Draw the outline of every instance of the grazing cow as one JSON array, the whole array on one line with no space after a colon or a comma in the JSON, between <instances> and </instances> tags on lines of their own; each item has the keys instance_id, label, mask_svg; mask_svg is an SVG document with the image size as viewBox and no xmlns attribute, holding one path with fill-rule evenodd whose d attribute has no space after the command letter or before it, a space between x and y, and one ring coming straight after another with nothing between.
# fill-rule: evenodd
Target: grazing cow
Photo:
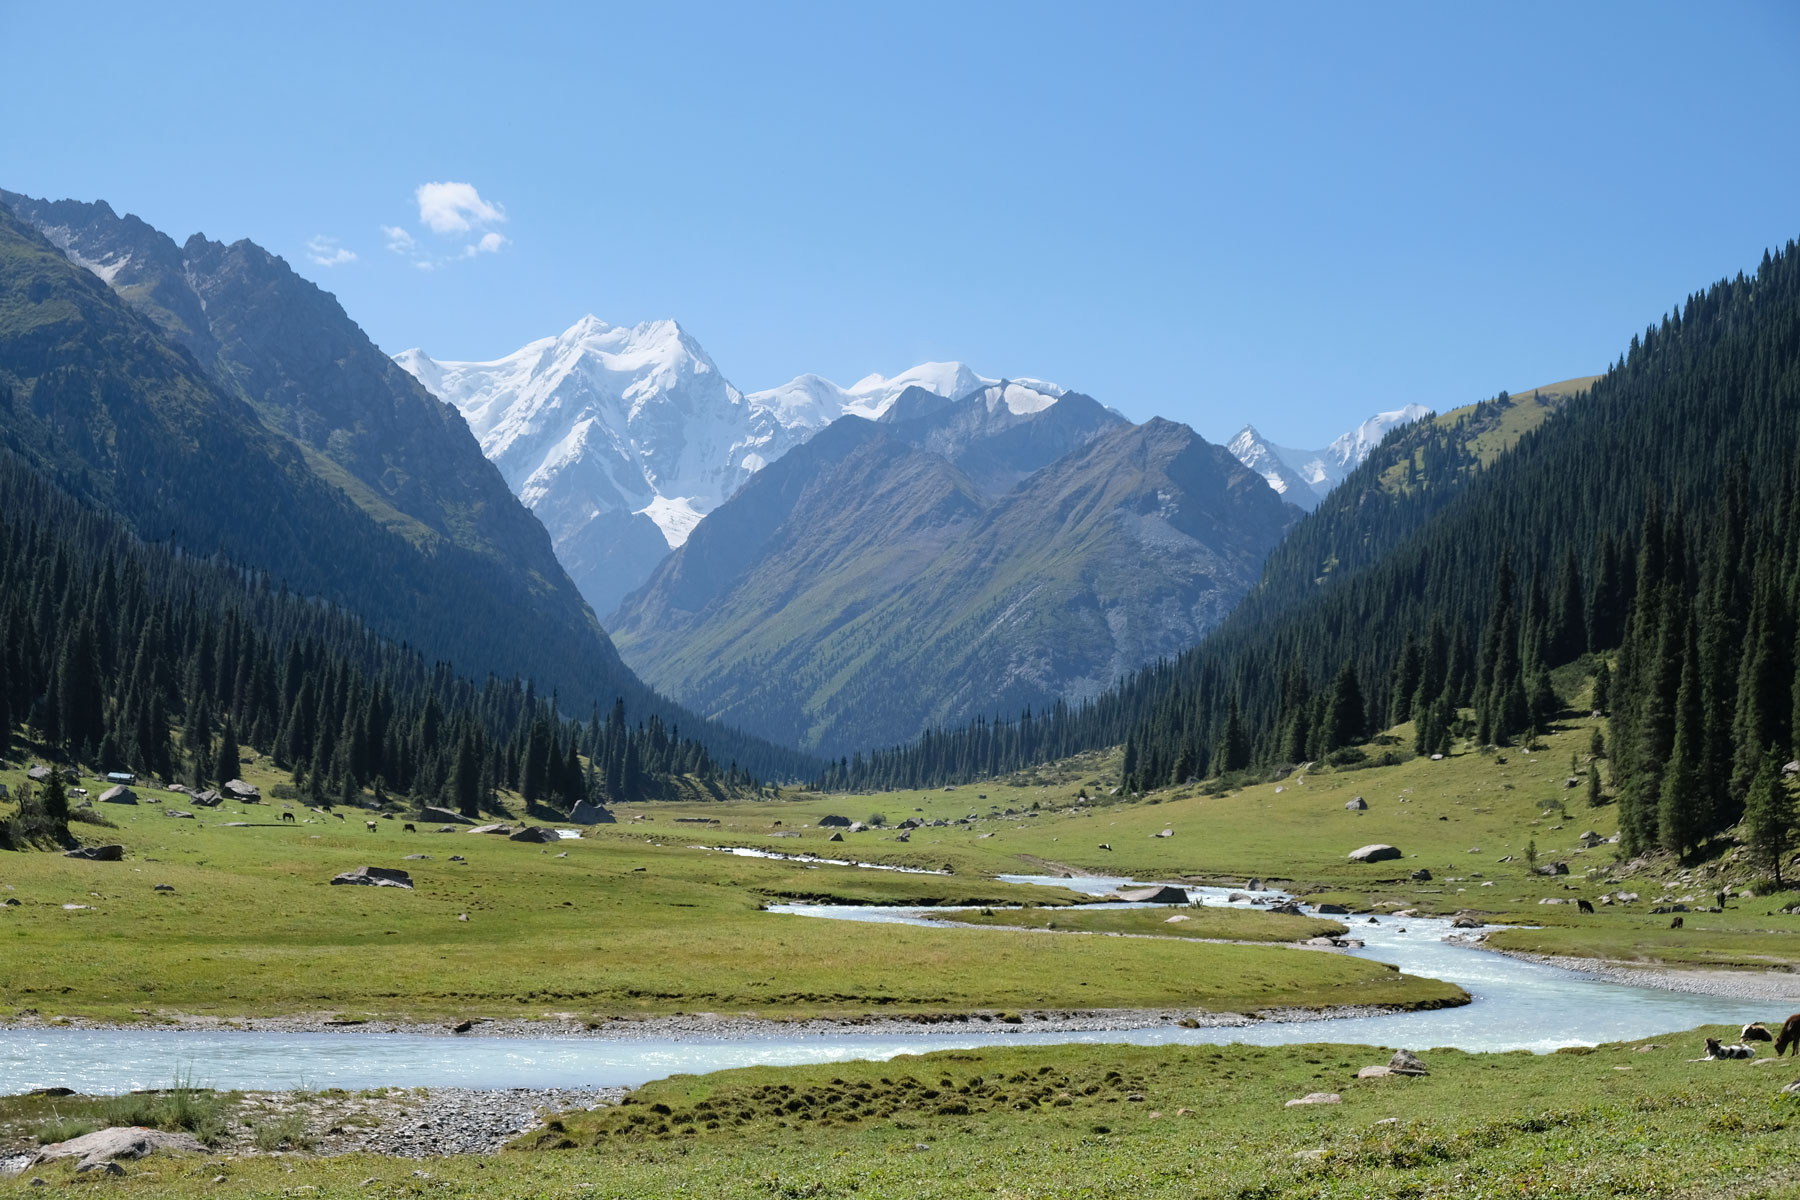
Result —
<instances>
[{"instance_id":1,"label":"grazing cow","mask_svg":"<svg viewBox=\"0 0 1800 1200\"><path fill-rule=\"evenodd\" d=\"M1778 1056L1783 1055L1789 1048L1793 1048L1796 1054L1800 1054L1800 1014L1794 1014L1787 1018L1774 1045L1774 1053Z\"/></svg>"},{"instance_id":2,"label":"grazing cow","mask_svg":"<svg viewBox=\"0 0 1800 1200\"><path fill-rule=\"evenodd\" d=\"M285 810L280 815L282 820L289 823L294 823L296 820L295 816L291 811Z\"/></svg>"},{"instance_id":3,"label":"grazing cow","mask_svg":"<svg viewBox=\"0 0 1800 1200\"><path fill-rule=\"evenodd\" d=\"M1669 928L1674 929L1678 929L1683 928L1683 917L1676 916L1672 918Z\"/></svg>"},{"instance_id":4,"label":"grazing cow","mask_svg":"<svg viewBox=\"0 0 1800 1200\"><path fill-rule=\"evenodd\" d=\"M365 822L367 829L370 833L374 833L377 829L377 825L375 821L368 821Z\"/></svg>"},{"instance_id":5,"label":"grazing cow","mask_svg":"<svg viewBox=\"0 0 1800 1200\"><path fill-rule=\"evenodd\" d=\"M412 823L405 823L403 826L403 832L413 833L417 832L415 825Z\"/></svg>"},{"instance_id":6,"label":"grazing cow","mask_svg":"<svg viewBox=\"0 0 1800 1200\"><path fill-rule=\"evenodd\" d=\"M1774 1040L1771 1031L1761 1023L1752 1023L1744 1026L1740 1034L1740 1042L1745 1043L1753 1041L1770 1042Z\"/></svg>"},{"instance_id":7,"label":"grazing cow","mask_svg":"<svg viewBox=\"0 0 1800 1200\"><path fill-rule=\"evenodd\" d=\"M1577 899L1578 910L1583 913L1589 914L1593 914L1595 910L1591 902L1585 899Z\"/></svg>"},{"instance_id":8,"label":"grazing cow","mask_svg":"<svg viewBox=\"0 0 1800 1200\"><path fill-rule=\"evenodd\" d=\"M1754 1048L1746 1044L1722 1045L1717 1038L1707 1038L1705 1042L1706 1048L1706 1060L1741 1060L1753 1058L1755 1054Z\"/></svg>"}]
</instances>

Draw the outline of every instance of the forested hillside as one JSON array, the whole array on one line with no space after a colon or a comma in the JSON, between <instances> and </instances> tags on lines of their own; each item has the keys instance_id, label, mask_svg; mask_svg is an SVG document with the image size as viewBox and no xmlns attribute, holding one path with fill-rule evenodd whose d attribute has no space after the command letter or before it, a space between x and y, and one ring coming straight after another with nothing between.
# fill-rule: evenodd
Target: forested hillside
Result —
<instances>
[{"instance_id":1,"label":"forested hillside","mask_svg":"<svg viewBox=\"0 0 1800 1200\"><path fill-rule=\"evenodd\" d=\"M1396 434L1273 556L1260 595L1192 652L1144 672L1096 705L1049 723L964 729L836 770L871 785L947 776L976 760L1001 768L1070 749L1125 743L1127 773L1138 787L1327 757L1378 729L1414 720L1416 740L1395 753L1435 752L1454 736L1504 744L1551 720L1564 701L1550 686L1550 669L1592 653L1617 660L1597 685L1614 715L1611 749L1626 845L1686 850L1739 818L1768 757L1791 758L1800 739L1795 637L1800 591L1800 265L1793 242L1757 269L1696 294L1633 342L1611 370L1484 466L1429 422ZM1517 402L1505 396L1478 408L1469 421L1493 420Z\"/></svg>"},{"instance_id":2,"label":"forested hillside","mask_svg":"<svg viewBox=\"0 0 1800 1200\"><path fill-rule=\"evenodd\" d=\"M810 768L807 757L684 715L629 672L553 557L546 533L511 495L455 413L434 399L377 350L330 297L248 242L225 247L195 237L185 250L134 218L117 218L103 205L61 204L36 211L76 256L112 277L80 265L35 228L0 205L0 442L68 494L111 512L140 537L259 570L299 594L342 605L376 633L472 675L520 675L580 706L623 698L635 719L655 713L760 775L786 777Z\"/></svg>"},{"instance_id":3,"label":"forested hillside","mask_svg":"<svg viewBox=\"0 0 1800 1200\"><path fill-rule=\"evenodd\" d=\"M9 452L0 451L0 759L9 756L16 725L58 758L206 787L236 776L240 746L270 754L315 803L377 801L385 795L453 805L470 815L493 804L499 787L519 792L527 802L566 809L582 798L628 800L664 794L678 775L717 785L749 782L734 769L723 772L701 746L653 717L628 728L621 703L571 719L528 683L491 677L478 684L375 635L344 609L298 598L260 573L138 542L117 519L68 499Z\"/></svg>"}]
</instances>

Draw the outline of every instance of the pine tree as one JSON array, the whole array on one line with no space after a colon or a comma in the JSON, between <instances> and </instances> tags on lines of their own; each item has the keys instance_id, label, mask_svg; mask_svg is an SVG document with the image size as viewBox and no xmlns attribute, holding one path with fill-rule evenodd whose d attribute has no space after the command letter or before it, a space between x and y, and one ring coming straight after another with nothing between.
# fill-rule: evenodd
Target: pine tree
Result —
<instances>
[{"instance_id":1,"label":"pine tree","mask_svg":"<svg viewBox=\"0 0 1800 1200\"><path fill-rule=\"evenodd\" d=\"M1345 658L1333 682L1325 723L1326 751L1361 742L1366 732L1366 719L1362 694L1353 663Z\"/></svg>"},{"instance_id":2,"label":"pine tree","mask_svg":"<svg viewBox=\"0 0 1800 1200\"><path fill-rule=\"evenodd\" d=\"M60 769L52 768L39 794L39 802L46 816L59 827L66 830L69 813L68 793L63 773Z\"/></svg>"},{"instance_id":3,"label":"pine tree","mask_svg":"<svg viewBox=\"0 0 1800 1200\"><path fill-rule=\"evenodd\" d=\"M1586 800L1589 808L1597 808L1603 805L1604 799L1601 779L1598 764L1590 764L1588 774L1586 789Z\"/></svg>"},{"instance_id":4,"label":"pine tree","mask_svg":"<svg viewBox=\"0 0 1800 1200\"><path fill-rule=\"evenodd\" d=\"M218 777L222 783L238 777L241 753L231 720L228 716L222 725L221 738L216 761Z\"/></svg>"},{"instance_id":5,"label":"pine tree","mask_svg":"<svg viewBox=\"0 0 1800 1200\"><path fill-rule=\"evenodd\" d=\"M1745 840L1757 861L1771 872L1778 887L1784 885L1781 868L1792 842L1795 813L1794 799L1780 776L1780 759L1772 745L1764 754L1747 796L1743 826Z\"/></svg>"},{"instance_id":6,"label":"pine tree","mask_svg":"<svg viewBox=\"0 0 1800 1200\"><path fill-rule=\"evenodd\" d=\"M1214 753L1212 765L1214 774L1221 775L1242 770L1250 765L1250 748L1247 734L1237 702L1234 698L1230 705L1225 725Z\"/></svg>"}]
</instances>

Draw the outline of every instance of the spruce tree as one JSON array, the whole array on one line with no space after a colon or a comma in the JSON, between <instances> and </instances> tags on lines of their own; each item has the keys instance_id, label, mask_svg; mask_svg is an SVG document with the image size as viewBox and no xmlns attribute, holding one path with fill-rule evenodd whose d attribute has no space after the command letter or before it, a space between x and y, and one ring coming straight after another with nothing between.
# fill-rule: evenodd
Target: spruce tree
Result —
<instances>
[{"instance_id":1,"label":"spruce tree","mask_svg":"<svg viewBox=\"0 0 1800 1200\"><path fill-rule=\"evenodd\" d=\"M1326 750L1330 751L1362 741L1366 733L1366 718L1362 693L1352 661L1345 658L1333 682L1325 724Z\"/></svg>"},{"instance_id":2,"label":"spruce tree","mask_svg":"<svg viewBox=\"0 0 1800 1200\"><path fill-rule=\"evenodd\" d=\"M1791 845L1795 818L1794 800L1780 773L1780 758L1772 745L1764 754L1748 792L1743 823L1744 838L1755 859L1771 872L1777 885L1783 886L1782 865Z\"/></svg>"},{"instance_id":3,"label":"spruce tree","mask_svg":"<svg viewBox=\"0 0 1800 1200\"><path fill-rule=\"evenodd\" d=\"M227 717L222 726L220 744L216 760L218 777L222 783L239 777L241 751L233 727L231 719Z\"/></svg>"}]
</instances>

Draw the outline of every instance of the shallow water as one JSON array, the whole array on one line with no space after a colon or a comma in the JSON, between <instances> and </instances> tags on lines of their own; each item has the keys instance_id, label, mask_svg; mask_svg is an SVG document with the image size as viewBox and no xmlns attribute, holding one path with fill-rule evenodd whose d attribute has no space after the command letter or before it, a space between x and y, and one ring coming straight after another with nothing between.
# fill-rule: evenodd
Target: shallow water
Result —
<instances>
[{"instance_id":1,"label":"shallow water","mask_svg":"<svg viewBox=\"0 0 1800 1200\"><path fill-rule=\"evenodd\" d=\"M1430 1012L1202 1029L1168 1025L1129 1031L1061 1032L980 1025L898 1034L849 1030L738 1039L456 1038L395 1034L45 1030L0 1030L0 1094L57 1085L95 1094L169 1085L179 1079L204 1087L256 1089L401 1086L526 1087L634 1085L663 1076L745 1066L830 1062L996 1044L1038 1045L1088 1043L1273 1045L1325 1041L1422 1050L1445 1045L1470 1050L1552 1050L1562 1046L1630 1039L1712 1023L1736 1023L1782 1016L1752 1002L1625 986L1448 942L1450 922L1438 918L1342 918L1367 945L1352 954L1398 965L1405 972L1459 983L1475 998L1468 1006ZM784 905L769 911L799 918L936 925L913 910L846 906ZM1127 879L1006 876L1008 882L1050 884L1100 896L1135 882ZM1207 905L1227 904L1228 889L1188 888ZM968 930L962 937L1067 936Z\"/></svg>"}]
</instances>

